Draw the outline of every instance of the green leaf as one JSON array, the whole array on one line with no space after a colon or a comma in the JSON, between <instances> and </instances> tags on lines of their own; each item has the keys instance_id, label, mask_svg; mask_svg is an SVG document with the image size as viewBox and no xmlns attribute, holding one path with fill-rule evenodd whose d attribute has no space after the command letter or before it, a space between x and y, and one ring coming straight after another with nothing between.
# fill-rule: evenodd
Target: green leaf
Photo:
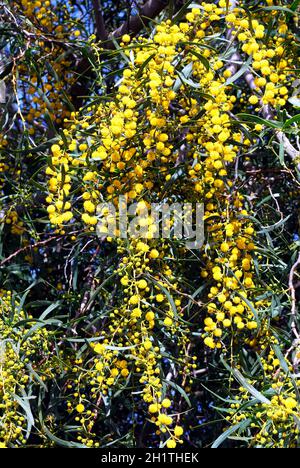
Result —
<instances>
[{"instance_id":1,"label":"green leaf","mask_svg":"<svg viewBox=\"0 0 300 468\"><path fill-rule=\"evenodd\" d=\"M29 398L25 395L24 394L24 399L14 394L12 395L14 398L23 409L25 412L27 420L27 429L26 438L28 438L31 432L31 430L35 423L33 415L31 409L29 401Z\"/></svg>"},{"instance_id":2,"label":"green leaf","mask_svg":"<svg viewBox=\"0 0 300 468\"><path fill-rule=\"evenodd\" d=\"M275 353L277 357L280 362L281 367L286 374L291 380L297 395L298 401L300 401L300 396L299 387L296 382L290 371L289 366L281 350L279 345L274 344L273 347Z\"/></svg>"},{"instance_id":3,"label":"green leaf","mask_svg":"<svg viewBox=\"0 0 300 468\"><path fill-rule=\"evenodd\" d=\"M251 395L262 403L265 404L271 404L271 401L268 399L257 390L250 384L247 381L243 376L237 369L233 369L232 372L237 381L246 389L250 392Z\"/></svg>"},{"instance_id":4,"label":"green leaf","mask_svg":"<svg viewBox=\"0 0 300 468\"><path fill-rule=\"evenodd\" d=\"M178 321L178 312L173 298L169 291L161 284L155 280L151 277L150 276L151 281L165 294L168 300L174 314L174 316Z\"/></svg>"},{"instance_id":5,"label":"green leaf","mask_svg":"<svg viewBox=\"0 0 300 468\"><path fill-rule=\"evenodd\" d=\"M60 320L54 319L48 319L50 320L45 320L39 321L41 320L36 320L36 322L24 336L21 344L25 342L28 338L38 330L47 326L53 325L60 326L62 325L62 322Z\"/></svg>"},{"instance_id":6,"label":"green leaf","mask_svg":"<svg viewBox=\"0 0 300 468\"><path fill-rule=\"evenodd\" d=\"M138 72L136 76L138 80L141 76L142 76L143 72L146 67L156 54L155 53L153 54L147 58L147 59L140 67Z\"/></svg>"},{"instance_id":7,"label":"green leaf","mask_svg":"<svg viewBox=\"0 0 300 468\"><path fill-rule=\"evenodd\" d=\"M220 436L213 444L211 448L215 449L219 447L221 445L233 434L238 431L242 431L244 430L250 425L251 421L250 419L247 419L231 427Z\"/></svg>"},{"instance_id":8,"label":"green leaf","mask_svg":"<svg viewBox=\"0 0 300 468\"><path fill-rule=\"evenodd\" d=\"M229 86L229 85L234 83L235 82L241 77L242 77L249 68L249 67L252 62L252 56L250 56L246 63L244 63L242 67L237 71L239 72L235 73L232 77L229 77L225 83L225 86Z\"/></svg>"},{"instance_id":9,"label":"green leaf","mask_svg":"<svg viewBox=\"0 0 300 468\"><path fill-rule=\"evenodd\" d=\"M209 62L204 56L192 49L188 51L190 53L198 58L200 61L205 67L209 72L210 67L210 63Z\"/></svg>"},{"instance_id":10,"label":"green leaf","mask_svg":"<svg viewBox=\"0 0 300 468\"><path fill-rule=\"evenodd\" d=\"M289 375L290 375L290 372L288 364L281 351L280 347L277 345L273 345L273 348L278 359L280 361L281 367L286 374Z\"/></svg>"},{"instance_id":11,"label":"green leaf","mask_svg":"<svg viewBox=\"0 0 300 468\"><path fill-rule=\"evenodd\" d=\"M202 85L191 80L189 77L192 73L193 65L193 63L191 63L185 67L182 72L181 72L177 70L176 73L177 73L179 77L176 81L174 85L174 91L178 91L180 88L181 84L186 84L191 87L195 89L201 89Z\"/></svg>"},{"instance_id":12,"label":"green leaf","mask_svg":"<svg viewBox=\"0 0 300 468\"><path fill-rule=\"evenodd\" d=\"M228 403L233 404L237 403L235 402L237 401L229 398L224 398L219 395L211 390L212 389L207 388L204 384L201 384L202 387L211 394L218 399L222 401L228 405Z\"/></svg>"},{"instance_id":13,"label":"green leaf","mask_svg":"<svg viewBox=\"0 0 300 468\"><path fill-rule=\"evenodd\" d=\"M281 11L290 15L296 15L295 10L293 10L293 9L281 6L267 6L269 7L264 7L260 8L260 10L269 11L275 11L273 10Z\"/></svg>"},{"instance_id":14,"label":"green leaf","mask_svg":"<svg viewBox=\"0 0 300 468\"><path fill-rule=\"evenodd\" d=\"M182 395L185 400L190 408L192 408L192 404L187 394L184 389L175 383L171 381L167 380L163 380L164 383L172 387L173 388Z\"/></svg>"},{"instance_id":15,"label":"green leaf","mask_svg":"<svg viewBox=\"0 0 300 468\"><path fill-rule=\"evenodd\" d=\"M257 390L250 384L247 381L240 372L239 370L230 367L226 362L223 355L222 357L221 355L221 361L226 368L243 387L248 390L251 395L262 403L265 404L271 404L271 401L268 399Z\"/></svg>"},{"instance_id":16,"label":"green leaf","mask_svg":"<svg viewBox=\"0 0 300 468\"><path fill-rule=\"evenodd\" d=\"M114 36L110 36L112 37L110 38L114 45L117 52L115 53L119 53L125 61L126 63L130 65L131 63L131 62L127 55L124 53L123 48L120 47L119 43Z\"/></svg>"},{"instance_id":17,"label":"green leaf","mask_svg":"<svg viewBox=\"0 0 300 468\"><path fill-rule=\"evenodd\" d=\"M113 273L112 275L105 279L101 285L91 294L89 301L87 305L87 309L88 309L95 299L104 288L107 284L109 284L112 279L119 274L115 273Z\"/></svg>"},{"instance_id":18,"label":"green leaf","mask_svg":"<svg viewBox=\"0 0 300 468\"><path fill-rule=\"evenodd\" d=\"M42 314L39 319L39 320L43 320L54 310L61 304L60 301L58 301L54 303L49 306Z\"/></svg>"},{"instance_id":19,"label":"green leaf","mask_svg":"<svg viewBox=\"0 0 300 468\"><path fill-rule=\"evenodd\" d=\"M257 232L260 233L260 232L265 234L273 231L276 229L277 229L283 225L285 225L287 221L291 218L291 215L290 215L285 218L281 220L273 225L269 226L261 226L261 231Z\"/></svg>"},{"instance_id":20,"label":"green leaf","mask_svg":"<svg viewBox=\"0 0 300 468\"><path fill-rule=\"evenodd\" d=\"M192 295L187 306L187 310L189 311L194 303L195 302L192 300L196 300L196 297L204 291L208 286L207 284L204 284L200 286Z\"/></svg>"},{"instance_id":21,"label":"green leaf","mask_svg":"<svg viewBox=\"0 0 300 468\"><path fill-rule=\"evenodd\" d=\"M35 379L44 390L47 391L47 387L43 381L40 377L36 371L35 373L35 371L30 364L25 364L27 369L29 370L30 374L32 374L33 378L34 379Z\"/></svg>"},{"instance_id":22,"label":"green leaf","mask_svg":"<svg viewBox=\"0 0 300 468\"><path fill-rule=\"evenodd\" d=\"M251 122L266 125L267 127L280 129L283 127L283 123L271 120L267 120L257 116L249 114L243 113L241 113L236 115L241 121L246 122Z\"/></svg>"},{"instance_id":23,"label":"green leaf","mask_svg":"<svg viewBox=\"0 0 300 468\"><path fill-rule=\"evenodd\" d=\"M246 298L241 294L240 295L237 291L237 294L243 301L251 310L258 324L260 325L261 322L257 311L254 307L252 303Z\"/></svg>"},{"instance_id":24,"label":"green leaf","mask_svg":"<svg viewBox=\"0 0 300 468\"><path fill-rule=\"evenodd\" d=\"M300 4L300 0L295 0L290 7L290 11L291 9L294 13L295 12Z\"/></svg>"},{"instance_id":25,"label":"green leaf","mask_svg":"<svg viewBox=\"0 0 300 468\"><path fill-rule=\"evenodd\" d=\"M115 346L105 345L105 349L111 350L114 351L124 351L133 349L137 347L137 345L134 345L125 347L121 347Z\"/></svg>"},{"instance_id":26,"label":"green leaf","mask_svg":"<svg viewBox=\"0 0 300 468\"><path fill-rule=\"evenodd\" d=\"M57 437L49 431L47 427L43 424L43 430L45 433L49 438L51 440L57 444L57 445L68 448L87 448L86 446L78 443L73 442L69 442Z\"/></svg>"},{"instance_id":27,"label":"green leaf","mask_svg":"<svg viewBox=\"0 0 300 468\"><path fill-rule=\"evenodd\" d=\"M189 8L189 7L193 0L188 0L183 6L177 13L173 18L173 23L176 23L182 19Z\"/></svg>"},{"instance_id":28,"label":"green leaf","mask_svg":"<svg viewBox=\"0 0 300 468\"><path fill-rule=\"evenodd\" d=\"M296 123L300 122L300 114L298 114L293 117L287 120L284 124L283 129L285 129L290 127L295 123Z\"/></svg>"}]
</instances>

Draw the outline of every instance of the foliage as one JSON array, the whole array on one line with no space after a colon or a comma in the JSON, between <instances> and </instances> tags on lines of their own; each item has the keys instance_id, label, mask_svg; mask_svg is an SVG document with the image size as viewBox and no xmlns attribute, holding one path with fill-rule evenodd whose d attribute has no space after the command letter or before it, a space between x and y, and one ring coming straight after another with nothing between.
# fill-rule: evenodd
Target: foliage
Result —
<instances>
[{"instance_id":1,"label":"foliage","mask_svg":"<svg viewBox=\"0 0 300 468\"><path fill-rule=\"evenodd\" d=\"M298 302L299 294L299 106L299 2L268 1L171 2L141 33L107 37L99 23L116 30L135 9L127 2L53 1L21 1L1 2L0 47L0 282L0 447L178 447L244 447L291 448L299 446L300 416L299 374L300 352ZM205 242L201 248L189 249L185 239L161 238L149 209L152 204L205 204ZM114 224L110 209L117 206L121 195L141 217L136 236L128 236ZM176 209L165 228L174 231L176 224Z\"/></svg>"}]
</instances>

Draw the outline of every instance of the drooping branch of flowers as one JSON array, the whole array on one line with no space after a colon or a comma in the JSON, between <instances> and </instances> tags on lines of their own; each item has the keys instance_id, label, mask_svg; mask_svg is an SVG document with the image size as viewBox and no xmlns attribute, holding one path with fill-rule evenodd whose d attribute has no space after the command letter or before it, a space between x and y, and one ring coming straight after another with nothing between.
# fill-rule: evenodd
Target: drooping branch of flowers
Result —
<instances>
[{"instance_id":1,"label":"drooping branch of flowers","mask_svg":"<svg viewBox=\"0 0 300 468\"><path fill-rule=\"evenodd\" d=\"M270 121L275 120L276 111L270 105L266 105L263 103L261 91L257 89L255 82L255 77L250 68L249 68L244 71L243 78L244 80L252 92L256 93L260 100L261 108L261 113L264 119ZM229 70L232 76L237 73L240 67L244 65L244 61L238 49L238 43L235 37L235 31L232 25L228 25L228 29L227 38L229 42L236 45L237 50L234 52L229 61L228 72ZM284 132L278 129L274 129L275 136L280 145L283 145L284 150L291 158L300 170L300 148L298 149L294 147ZM234 11L238 4L237 0L232 0L230 10Z\"/></svg>"}]
</instances>

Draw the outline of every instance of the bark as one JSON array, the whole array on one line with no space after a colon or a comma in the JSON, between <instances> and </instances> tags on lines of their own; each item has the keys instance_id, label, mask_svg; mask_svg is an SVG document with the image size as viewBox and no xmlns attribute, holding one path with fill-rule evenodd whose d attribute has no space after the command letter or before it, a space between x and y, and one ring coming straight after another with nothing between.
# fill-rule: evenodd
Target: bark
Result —
<instances>
[{"instance_id":1,"label":"bark","mask_svg":"<svg viewBox=\"0 0 300 468\"><path fill-rule=\"evenodd\" d=\"M103 16L101 1L102 0L92 0L95 18L96 33L98 40L102 41L106 41L108 38L108 32L107 32Z\"/></svg>"},{"instance_id":2,"label":"bark","mask_svg":"<svg viewBox=\"0 0 300 468\"><path fill-rule=\"evenodd\" d=\"M5 104L6 102L6 86L4 82L5 81L0 81L0 104Z\"/></svg>"},{"instance_id":3,"label":"bark","mask_svg":"<svg viewBox=\"0 0 300 468\"><path fill-rule=\"evenodd\" d=\"M117 29L113 32L112 36L116 38L122 37L125 34L136 35L153 19L161 13L168 5L170 3L169 0L148 0L140 10L139 14L132 16L126 21Z\"/></svg>"},{"instance_id":4,"label":"bark","mask_svg":"<svg viewBox=\"0 0 300 468\"><path fill-rule=\"evenodd\" d=\"M0 79L0 104L5 104L6 102L6 86L4 81ZM4 58L2 54L0 52L0 73L2 74L5 68L4 63ZM1 6L1 1L0 3L0 8Z\"/></svg>"}]
</instances>

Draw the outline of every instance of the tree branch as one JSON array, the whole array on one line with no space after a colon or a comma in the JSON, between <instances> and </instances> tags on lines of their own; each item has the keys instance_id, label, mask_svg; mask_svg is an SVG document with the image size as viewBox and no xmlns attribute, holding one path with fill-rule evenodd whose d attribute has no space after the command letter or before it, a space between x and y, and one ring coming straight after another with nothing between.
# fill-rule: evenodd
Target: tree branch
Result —
<instances>
[{"instance_id":1,"label":"tree branch","mask_svg":"<svg viewBox=\"0 0 300 468\"><path fill-rule=\"evenodd\" d=\"M6 86L4 82L5 81L0 81L0 104L5 104L6 102Z\"/></svg>"},{"instance_id":2,"label":"tree branch","mask_svg":"<svg viewBox=\"0 0 300 468\"><path fill-rule=\"evenodd\" d=\"M102 10L101 0L92 0L95 18L96 30L96 35L98 40L103 41L107 41L109 35L106 29L106 28L103 15Z\"/></svg>"},{"instance_id":3,"label":"tree branch","mask_svg":"<svg viewBox=\"0 0 300 468\"><path fill-rule=\"evenodd\" d=\"M258 91L255 82L255 78L253 74L250 69L247 69L243 76L246 83L251 90L251 91L256 93L261 100L261 105L262 107L261 112L263 116L266 120L275 120L275 110L269 105L264 105L262 98L262 93ZM291 143L287 136L281 131L275 131L276 138L279 143L283 146L285 151L291 158L300 170L300 163L299 161L300 153ZM231 76L238 72L239 67L239 63L243 64L243 60L241 55L237 49L233 54L230 60L230 64L227 70L231 72ZM231 27L228 28L227 38L231 41L235 30ZM239 3L235 0L231 0L231 10L233 10Z\"/></svg>"},{"instance_id":4,"label":"tree branch","mask_svg":"<svg viewBox=\"0 0 300 468\"><path fill-rule=\"evenodd\" d=\"M70 236L76 234L77 234L81 231L73 231L73 232L62 235L55 235L45 240L37 242L34 244L30 244L22 248L21 248L13 253L8 257L1 261L0 265L1 267L8 263L17 256L30 250L36 249L36 248L45 246L55 240L57 243L65 237Z\"/></svg>"},{"instance_id":5,"label":"tree branch","mask_svg":"<svg viewBox=\"0 0 300 468\"><path fill-rule=\"evenodd\" d=\"M140 10L139 14L132 16L127 20L117 29L111 35L116 38L122 37L125 34L135 35L139 33L147 24L164 10L169 3L169 0L148 0Z\"/></svg>"}]
</instances>

